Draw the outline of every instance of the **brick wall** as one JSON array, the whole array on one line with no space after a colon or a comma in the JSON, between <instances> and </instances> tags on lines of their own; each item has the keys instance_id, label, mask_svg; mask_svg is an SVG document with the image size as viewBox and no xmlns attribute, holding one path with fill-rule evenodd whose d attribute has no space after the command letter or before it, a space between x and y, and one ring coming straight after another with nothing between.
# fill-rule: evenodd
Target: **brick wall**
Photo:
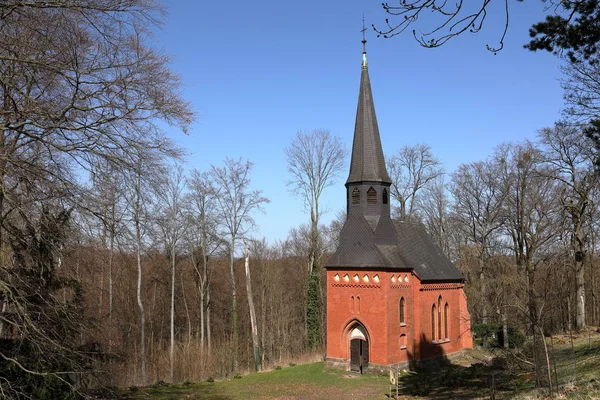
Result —
<instances>
[{"instance_id":1,"label":"brick wall","mask_svg":"<svg viewBox=\"0 0 600 400\"><path fill-rule=\"evenodd\" d=\"M418 360L442 356L472 347L472 342L464 293L462 284L451 283L441 284L422 284L412 272L362 270L327 270L327 358L339 360L349 360L349 331L358 323L362 324L368 334L370 363L385 365L397 364L412 360ZM442 338L438 337L438 316L437 305L440 295L442 310ZM435 303L436 309L436 337L432 339L431 308ZM399 305L402 296L405 300L405 324L400 324ZM448 338L445 334L444 308L448 303Z\"/></svg>"}]
</instances>

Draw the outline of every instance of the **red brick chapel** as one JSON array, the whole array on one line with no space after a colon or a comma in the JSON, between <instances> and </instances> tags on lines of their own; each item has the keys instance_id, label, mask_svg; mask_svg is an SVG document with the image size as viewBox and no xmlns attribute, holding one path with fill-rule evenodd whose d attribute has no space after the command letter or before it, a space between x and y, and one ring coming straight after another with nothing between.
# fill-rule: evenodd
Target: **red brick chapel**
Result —
<instances>
[{"instance_id":1,"label":"red brick chapel","mask_svg":"<svg viewBox=\"0 0 600 400\"><path fill-rule=\"evenodd\" d=\"M391 220L389 195L391 180L387 172L377 123L366 58L365 40L363 40L363 60L349 177L346 182L347 202L347 218L340 234L339 247L326 266L327 284L327 342L326 363L328 367L347 369L363 373L368 370L386 370L388 366L407 366L415 362L450 355L472 346L467 300L463 290L464 278L461 273L433 242L421 223Z\"/></svg>"}]
</instances>

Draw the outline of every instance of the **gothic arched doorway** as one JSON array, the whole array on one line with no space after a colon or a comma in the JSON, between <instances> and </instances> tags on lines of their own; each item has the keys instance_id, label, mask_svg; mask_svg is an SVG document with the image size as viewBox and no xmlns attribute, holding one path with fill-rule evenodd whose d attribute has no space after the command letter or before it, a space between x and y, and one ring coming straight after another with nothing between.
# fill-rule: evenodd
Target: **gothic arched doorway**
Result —
<instances>
[{"instance_id":1,"label":"gothic arched doorway","mask_svg":"<svg viewBox=\"0 0 600 400\"><path fill-rule=\"evenodd\" d=\"M350 370L355 372L364 373L368 367L369 357L369 343L365 328L361 324L356 324L350 331Z\"/></svg>"}]
</instances>

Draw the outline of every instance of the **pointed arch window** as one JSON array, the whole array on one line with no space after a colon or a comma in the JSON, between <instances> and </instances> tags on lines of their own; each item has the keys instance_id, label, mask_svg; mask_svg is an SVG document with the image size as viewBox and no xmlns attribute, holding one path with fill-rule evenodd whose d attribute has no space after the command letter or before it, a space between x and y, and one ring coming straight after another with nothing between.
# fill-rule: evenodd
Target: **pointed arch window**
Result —
<instances>
[{"instance_id":1,"label":"pointed arch window","mask_svg":"<svg viewBox=\"0 0 600 400\"><path fill-rule=\"evenodd\" d=\"M439 296L438 301L438 340L441 340L442 338L442 313L441 302L442 298L443 297Z\"/></svg>"},{"instance_id":2,"label":"pointed arch window","mask_svg":"<svg viewBox=\"0 0 600 400\"><path fill-rule=\"evenodd\" d=\"M444 322L445 334L445 338L447 339L449 338L448 329L448 310L449 308L448 303L446 303L444 309Z\"/></svg>"},{"instance_id":3,"label":"pointed arch window","mask_svg":"<svg viewBox=\"0 0 600 400\"><path fill-rule=\"evenodd\" d=\"M360 189L359 191L358 187L355 187L352 192L352 204L359 204L360 202Z\"/></svg>"},{"instance_id":4,"label":"pointed arch window","mask_svg":"<svg viewBox=\"0 0 600 400\"><path fill-rule=\"evenodd\" d=\"M431 325L432 341L436 340L435 339L435 325L436 308L435 304L432 305L431 314Z\"/></svg>"},{"instance_id":5,"label":"pointed arch window","mask_svg":"<svg viewBox=\"0 0 600 400\"><path fill-rule=\"evenodd\" d=\"M384 188L382 194L382 203L384 204L388 204L388 193L387 189Z\"/></svg>"},{"instance_id":6,"label":"pointed arch window","mask_svg":"<svg viewBox=\"0 0 600 400\"><path fill-rule=\"evenodd\" d=\"M405 300L402 296L399 303L399 320L401 325L405 325Z\"/></svg>"},{"instance_id":7,"label":"pointed arch window","mask_svg":"<svg viewBox=\"0 0 600 400\"><path fill-rule=\"evenodd\" d=\"M376 204L377 202L377 193L373 186L372 186L368 189L367 194L367 203L370 204Z\"/></svg>"}]
</instances>

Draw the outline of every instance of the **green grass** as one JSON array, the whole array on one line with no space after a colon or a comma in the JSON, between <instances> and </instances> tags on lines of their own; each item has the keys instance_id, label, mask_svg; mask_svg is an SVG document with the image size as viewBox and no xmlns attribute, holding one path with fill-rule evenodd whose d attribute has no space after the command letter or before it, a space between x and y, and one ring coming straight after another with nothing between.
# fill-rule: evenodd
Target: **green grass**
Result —
<instances>
[{"instance_id":1,"label":"green grass","mask_svg":"<svg viewBox=\"0 0 600 400\"><path fill-rule=\"evenodd\" d=\"M147 399L168 400L191 399L215 400L258 399L275 399L279 398L292 399L341 399L347 396L357 398L385 398L388 389L386 376L370 374L362 376L336 370L325 370L323 362L281 368L283 369L244 376L240 379L234 379L212 382L195 383L184 385L171 385L155 388L143 388L123 393L123 399L134 400Z\"/></svg>"},{"instance_id":2,"label":"green grass","mask_svg":"<svg viewBox=\"0 0 600 400\"><path fill-rule=\"evenodd\" d=\"M389 387L387 376L375 374L359 375L337 370L325 370L323 362L291 366L267 372L247 375L239 379L231 379L213 382L191 383L122 390L120 398L130 400L154 399L163 400L194 399L199 400L225 400L252 399L263 400L276 399L281 400L304 399L308 400L387 399ZM488 399L491 393L491 383L493 378L496 399L535 399L548 398L548 388L535 389L533 371L527 366L518 367L516 362L504 358L501 351L492 352L481 350L475 350L453 362L446 360L435 366L402 373L399 379L401 399ZM575 358L577 365L577 375L575 381L573 371L573 354L568 338L555 338L556 373L552 375L558 379L559 393L555 398L577 400L600 399L600 335L594 334L591 346L586 335L575 339Z\"/></svg>"}]
</instances>

